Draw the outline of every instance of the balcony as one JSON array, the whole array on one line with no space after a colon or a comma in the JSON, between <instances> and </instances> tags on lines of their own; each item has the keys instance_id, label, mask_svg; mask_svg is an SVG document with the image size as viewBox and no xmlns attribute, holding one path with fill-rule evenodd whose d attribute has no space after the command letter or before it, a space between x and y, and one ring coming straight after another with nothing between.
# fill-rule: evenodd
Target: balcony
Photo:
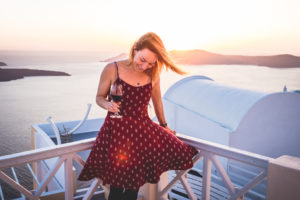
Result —
<instances>
[{"instance_id":1,"label":"balcony","mask_svg":"<svg viewBox=\"0 0 300 200\"><path fill-rule=\"evenodd\" d=\"M217 195L225 199L240 199L256 185L267 178L267 174L270 161L275 159L243 151L218 144L178 134L178 138L184 142L193 146L199 149L199 154L194 157L194 164L202 162L203 166L202 177L193 175L193 181L191 181L189 170L183 171L178 171L174 172L175 176L169 181L162 179L164 185L160 190L157 186L149 185L140 195L139 199L149 199L152 195L152 199L165 199L168 195L170 199L184 199L185 197L171 191L177 182L181 182L188 199L212 199ZM89 186L85 188L76 189L76 177L74 171L74 163L84 166L84 161L77 153L91 149L95 138L44 148L24 152L0 157L0 179L20 193L20 198L27 199L48 199L56 195L63 195L62 199L91 199L98 187L101 185L101 181L97 179L93 180ZM259 168L260 170L257 174L253 175L252 179L244 185L237 185L232 182L228 174L220 162L219 158L233 159L247 165ZM19 184L17 174L14 173L14 180L2 171L10 167L13 171L16 166L27 166L32 175L33 181L32 191ZM55 159L55 165L48 169L44 177L37 177L34 172L38 163L50 159ZM220 179L224 184L225 188L219 189L219 195L215 185L211 183L212 175L212 166L214 166ZM62 185L55 181L55 174L63 167L64 184ZM57 183L57 189L50 192L48 186L52 182ZM192 188L191 183L197 181L201 190ZM3 191L0 188L1 198L5 199L3 195ZM148 189L152 187L157 189ZM104 193L103 189L100 193Z\"/></svg>"},{"instance_id":2,"label":"balcony","mask_svg":"<svg viewBox=\"0 0 300 200\"><path fill-rule=\"evenodd\" d=\"M300 158L282 155L288 155L299 156L299 94L289 93L264 94L221 86L204 77L195 76L184 79L170 88L163 99L167 118L171 128L183 134L177 133L177 137L184 142L195 147L199 150L199 154L194 157L194 168L184 171L171 171L162 175L161 180L157 185L146 184L139 190L139 199L149 200L168 199L176 200L200 199L296 199L300 188ZM33 150L0 157L0 180L20 195L17 199L91 199L96 195L104 197L109 188L102 185L100 180L96 179L86 183L77 183L77 176L85 162L86 156L94 142L95 138L86 139L69 143L56 145L55 135L49 124L43 124L32 127ZM83 124L79 132L90 134L98 131L104 119L92 119ZM32 185L23 184L18 173L19 168L26 169L31 176ZM80 121L56 122L58 128L72 128ZM3 188L0 184L0 193L1 199L9 199L4 195Z\"/></svg>"}]
</instances>

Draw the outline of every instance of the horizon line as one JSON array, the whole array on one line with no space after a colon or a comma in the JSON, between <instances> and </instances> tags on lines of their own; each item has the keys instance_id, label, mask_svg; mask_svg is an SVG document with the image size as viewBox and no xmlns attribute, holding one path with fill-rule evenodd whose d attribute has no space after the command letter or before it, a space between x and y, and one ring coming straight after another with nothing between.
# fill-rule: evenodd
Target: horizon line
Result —
<instances>
[{"instance_id":1,"label":"horizon line","mask_svg":"<svg viewBox=\"0 0 300 200\"><path fill-rule=\"evenodd\" d=\"M126 53L126 51L116 50L43 50L45 49L39 50L32 50L26 49L28 50L18 49L0 49L0 52L32 52L30 53L38 52L42 52L40 53L47 52L51 52L56 53L54 52L77 53L116 53L116 56L121 54ZM213 51L201 49L200 48L198 49L193 48L191 49L175 49L167 50L168 52L175 51L197 51L195 50L204 51L210 53L232 56L271 56L286 55L290 55L298 57L300 57L300 52L299 54L289 53L276 53L270 54L272 53L255 54L231 53L223 53L219 51Z\"/></svg>"}]
</instances>

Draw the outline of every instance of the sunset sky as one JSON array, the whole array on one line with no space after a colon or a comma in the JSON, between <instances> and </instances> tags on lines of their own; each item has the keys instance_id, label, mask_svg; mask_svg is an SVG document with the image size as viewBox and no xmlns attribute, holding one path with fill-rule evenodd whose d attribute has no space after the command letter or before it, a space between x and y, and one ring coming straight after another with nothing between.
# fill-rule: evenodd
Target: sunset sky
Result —
<instances>
[{"instance_id":1,"label":"sunset sky","mask_svg":"<svg viewBox=\"0 0 300 200\"><path fill-rule=\"evenodd\" d=\"M152 31L157 33L163 40L168 50L179 49L199 49L226 54L264 55L288 53L300 56L300 0L187 0L183 1L169 0L153 0L149 1L135 0L27 0L0 0L1 9L0 16L0 50L40 50L105 51L126 52L134 41L145 32Z\"/></svg>"}]
</instances>

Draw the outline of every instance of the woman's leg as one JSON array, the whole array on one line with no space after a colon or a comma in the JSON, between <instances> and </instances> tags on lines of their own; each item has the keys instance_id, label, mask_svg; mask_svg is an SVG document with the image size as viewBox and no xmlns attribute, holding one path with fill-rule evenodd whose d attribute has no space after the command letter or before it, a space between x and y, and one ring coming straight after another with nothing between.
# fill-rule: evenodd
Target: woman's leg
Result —
<instances>
[{"instance_id":1,"label":"woman's leg","mask_svg":"<svg viewBox=\"0 0 300 200\"><path fill-rule=\"evenodd\" d=\"M138 192L138 190L126 189L125 190L123 196L124 199L122 200L137 200Z\"/></svg>"},{"instance_id":2,"label":"woman's leg","mask_svg":"<svg viewBox=\"0 0 300 200\"><path fill-rule=\"evenodd\" d=\"M111 186L110 185L110 190L108 200L123 200L123 193L124 189L122 188L118 188Z\"/></svg>"}]
</instances>

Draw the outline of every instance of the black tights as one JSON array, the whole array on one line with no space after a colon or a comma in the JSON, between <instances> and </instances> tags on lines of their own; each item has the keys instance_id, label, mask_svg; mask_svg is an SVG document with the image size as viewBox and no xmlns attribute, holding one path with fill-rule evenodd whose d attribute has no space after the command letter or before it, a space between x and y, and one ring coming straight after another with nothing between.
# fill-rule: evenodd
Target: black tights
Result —
<instances>
[{"instance_id":1,"label":"black tights","mask_svg":"<svg viewBox=\"0 0 300 200\"><path fill-rule=\"evenodd\" d=\"M110 186L110 191L109 195L108 200L135 200L137 199L138 191L138 190L127 189L121 188L115 188L117 187Z\"/></svg>"}]
</instances>

